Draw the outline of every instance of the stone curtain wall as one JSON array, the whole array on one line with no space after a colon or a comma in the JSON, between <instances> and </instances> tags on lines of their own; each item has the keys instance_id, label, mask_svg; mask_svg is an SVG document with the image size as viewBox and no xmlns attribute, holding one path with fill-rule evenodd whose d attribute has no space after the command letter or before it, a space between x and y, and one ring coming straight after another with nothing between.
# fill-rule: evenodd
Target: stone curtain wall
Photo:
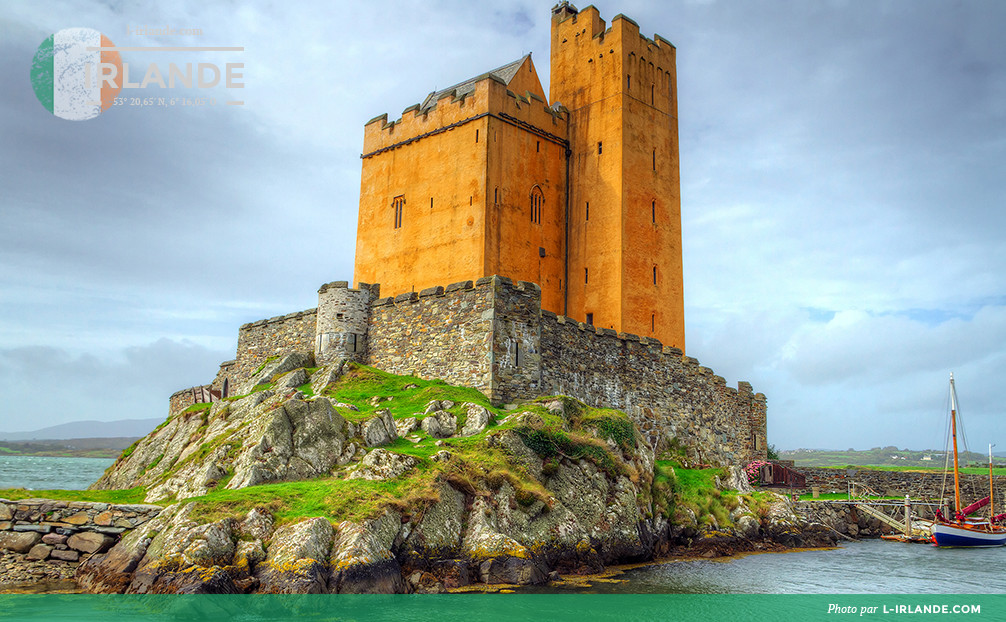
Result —
<instances>
[{"instance_id":1,"label":"stone curtain wall","mask_svg":"<svg viewBox=\"0 0 1006 622\"><path fill-rule=\"evenodd\" d=\"M114 505L103 503L58 501L45 499L27 499L15 501L0 498L0 548L27 554L29 559L75 562L84 554L105 552L117 542L121 534L137 527L156 517L162 507L150 505Z\"/></svg>"},{"instance_id":2,"label":"stone curtain wall","mask_svg":"<svg viewBox=\"0 0 1006 622\"><path fill-rule=\"evenodd\" d=\"M805 475L807 488L798 490L801 494L810 492L812 486L818 486L821 493L846 493L850 482L865 485L877 492L886 496L901 496L908 494L914 498L923 497L930 499L939 499L944 478L942 472L911 472L877 471L865 469L853 469L853 474L849 476L846 469L838 468L793 467L796 471ZM961 474L962 502L967 505L988 495L988 475L969 475ZM996 504L1000 511L1006 501L1006 476L997 476L993 478L995 490ZM952 472L947 478L948 494L952 504L953 492L953 477Z\"/></svg>"},{"instance_id":3,"label":"stone curtain wall","mask_svg":"<svg viewBox=\"0 0 1006 622\"><path fill-rule=\"evenodd\" d=\"M376 300L371 309L368 364L394 373L413 374L478 388L498 404L552 394L569 395L594 406L624 409L640 427L652 446L660 448L674 437L691 449L692 458L701 463L735 464L766 457L766 400L763 394L753 394L749 383L741 382L738 389L727 387L723 379L674 348L664 347L658 341L582 324L540 309L540 290L536 284L495 277Z\"/></svg>"},{"instance_id":4,"label":"stone curtain wall","mask_svg":"<svg viewBox=\"0 0 1006 622\"><path fill-rule=\"evenodd\" d=\"M734 464L766 457L766 400L763 394L752 394L750 384L742 382L737 390L726 386L725 380L675 348L665 347L656 340L579 323L565 317L543 312L541 325L542 393L574 396L594 406L625 410L640 427L652 446L659 448L673 437L689 447L693 458L703 463Z\"/></svg>"},{"instance_id":5,"label":"stone curtain wall","mask_svg":"<svg viewBox=\"0 0 1006 622\"><path fill-rule=\"evenodd\" d=\"M212 385L205 385L190 388L178 391L170 396L169 401L169 411L168 418L172 417L183 411L187 408L197 403L207 402L211 401L211 389Z\"/></svg>"},{"instance_id":6,"label":"stone curtain wall","mask_svg":"<svg viewBox=\"0 0 1006 622\"><path fill-rule=\"evenodd\" d=\"M233 368L234 376L242 380L248 379L257 368L271 356L278 356L294 352L313 353L315 348L316 328L316 308L276 317L242 325L239 330L236 362Z\"/></svg>"},{"instance_id":7,"label":"stone curtain wall","mask_svg":"<svg viewBox=\"0 0 1006 622\"><path fill-rule=\"evenodd\" d=\"M492 321L493 336L492 343L492 385L488 396L493 403L509 403L521 398L530 399L541 395L542 360L540 352L541 332L541 291L537 284L522 281L514 282L505 277L493 277L492 283L494 302Z\"/></svg>"},{"instance_id":8,"label":"stone curtain wall","mask_svg":"<svg viewBox=\"0 0 1006 622\"><path fill-rule=\"evenodd\" d=\"M413 292L376 300L371 307L368 341L368 364L395 374L411 374L430 379L442 379L449 383L472 387L489 394L491 387L491 347L493 316L493 294L492 279L486 278L474 283L469 281L452 284L446 287L432 287L417 293Z\"/></svg>"},{"instance_id":9,"label":"stone curtain wall","mask_svg":"<svg viewBox=\"0 0 1006 622\"><path fill-rule=\"evenodd\" d=\"M369 305L362 362L392 373L435 379L482 390L496 405L561 393L595 406L622 409L638 424L653 447L660 449L673 438L689 448L691 458L699 463L736 464L766 457L766 402L763 394L753 394L749 383L741 382L735 390L694 359L653 339L586 325L541 309L541 291L536 284L495 276L373 300ZM245 382L268 357L298 352L316 354L316 334L330 334L329 345L340 346L331 335L355 333L368 311L358 303L378 292L375 285L353 290L341 281L321 287L319 301L323 317L315 309L243 325L239 332L237 360L223 364L212 388L221 390L224 376L232 386ZM171 397L171 414L175 414L193 403L184 390Z\"/></svg>"}]
</instances>

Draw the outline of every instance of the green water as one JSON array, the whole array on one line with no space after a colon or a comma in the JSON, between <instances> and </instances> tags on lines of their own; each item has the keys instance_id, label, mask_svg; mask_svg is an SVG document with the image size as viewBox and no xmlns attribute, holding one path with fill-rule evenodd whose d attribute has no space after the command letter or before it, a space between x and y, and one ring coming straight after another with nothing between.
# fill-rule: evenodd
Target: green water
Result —
<instances>
[{"instance_id":1,"label":"green water","mask_svg":"<svg viewBox=\"0 0 1006 622\"><path fill-rule=\"evenodd\" d=\"M940 549L927 544L910 544L879 540L869 540L844 545L838 549L762 554L712 560L674 562L635 569L618 576L619 582L595 582L586 588L561 591L593 593L683 594L1006 594L1006 547L987 549Z\"/></svg>"},{"instance_id":2,"label":"green water","mask_svg":"<svg viewBox=\"0 0 1006 622\"><path fill-rule=\"evenodd\" d=\"M7 455L0 455L0 488L54 489L71 490L80 490L85 489L102 475L105 469L113 463L114 459L98 458L54 457Z\"/></svg>"}]
</instances>

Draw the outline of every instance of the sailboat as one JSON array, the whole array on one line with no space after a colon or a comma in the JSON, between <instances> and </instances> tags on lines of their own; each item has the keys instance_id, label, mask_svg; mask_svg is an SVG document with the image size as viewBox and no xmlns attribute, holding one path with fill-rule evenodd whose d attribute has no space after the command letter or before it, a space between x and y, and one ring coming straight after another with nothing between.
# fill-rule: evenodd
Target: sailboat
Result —
<instances>
[{"instance_id":1,"label":"sailboat","mask_svg":"<svg viewBox=\"0 0 1006 622\"><path fill-rule=\"evenodd\" d=\"M941 547L992 547L1006 545L1006 527L995 523L1004 519L1004 515L994 516L991 444L989 448L989 481L990 495L966 507L962 507L961 499L957 439L957 400L953 374L950 375L951 415L951 432L953 443L955 506L954 520L946 519L938 509L932 528L932 538L935 545ZM987 505L991 509L988 520L967 517Z\"/></svg>"}]
</instances>

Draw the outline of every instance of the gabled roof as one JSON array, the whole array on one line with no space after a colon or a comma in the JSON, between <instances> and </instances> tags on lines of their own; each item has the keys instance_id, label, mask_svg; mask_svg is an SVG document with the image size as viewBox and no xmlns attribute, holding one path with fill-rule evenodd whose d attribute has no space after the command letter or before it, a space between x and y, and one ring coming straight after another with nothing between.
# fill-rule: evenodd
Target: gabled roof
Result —
<instances>
[{"instance_id":1,"label":"gabled roof","mask_svg":"<svg viewBox=\"0 0 1006 622\"><path fill-rule=\"evenodd\" d=\"M493 76L508 85L515 76L525 60L529 58L531 54L527 54L519 59L490 71L457 84L431 93L425 98L419 108L419 113L423 113L433 108L441 98L447 96L460 97L474 92L476 83Z\"/></svg>"}]
</instances>

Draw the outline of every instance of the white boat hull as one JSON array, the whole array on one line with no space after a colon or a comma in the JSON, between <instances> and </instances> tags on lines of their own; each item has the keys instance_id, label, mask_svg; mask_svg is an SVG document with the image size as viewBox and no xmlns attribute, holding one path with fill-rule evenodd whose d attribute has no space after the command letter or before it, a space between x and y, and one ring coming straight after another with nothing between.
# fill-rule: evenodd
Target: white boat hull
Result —
<instances>
[{"instance_id":1,"label":"white boat hull","mask_svg":"<svg viewBox=\"0 0 1006 622\"><path fill-rule=\"evenodd\" d=\"M933 523L932 533L936 546L947 547L994 547L1006 545L1006 530L998 529L994 531L989 531L944 523Z\"/></svg>"}]
</instances>

